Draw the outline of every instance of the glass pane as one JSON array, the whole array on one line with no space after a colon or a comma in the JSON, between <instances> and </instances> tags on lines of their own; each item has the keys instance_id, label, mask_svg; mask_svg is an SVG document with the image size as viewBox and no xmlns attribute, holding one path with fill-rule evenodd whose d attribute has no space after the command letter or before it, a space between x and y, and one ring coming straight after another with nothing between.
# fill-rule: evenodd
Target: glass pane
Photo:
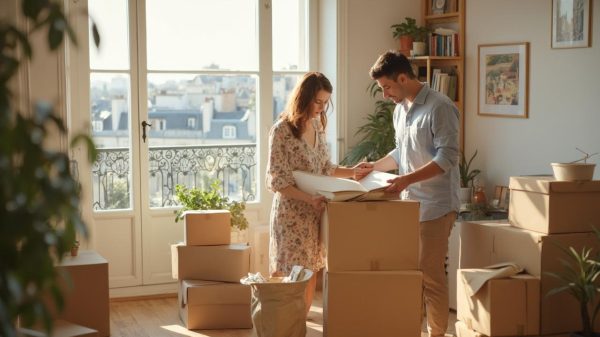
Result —
<instances>
[{"instance_id":1,"label":"glass pane","mask_svg":"<svg viewBox=\"0 0 600 337\"><path fill-rule=\"evenodd\" d=\"M99 150L99 155L92 168L93 188L93 209L100 210L127 209L131 207L131 181L130 148L131 139L130 132L130 79L128 74L91 73L90 78L91 117L90 115L92 137Z\"/></svg>"},{"instance_id":2,"label":"glass pane","mask_svg":"<svg viewBox=\"0 0 600 337\"><path fill-rule=\"evenodd\" d=\"M127 0L89 0L89 13L91 17L97 24L101 39L100 48L95 47L91 33L91 22L90 25L89 49L90 53L90 68L96 70L125 70L129 69L129 59L128 4Z\"/></svg>"},{"instance_id":3,"label":"glass pane","mask_svg":"<svg viewBox=\"0 0 600 337\"><path fill-rule=\"evenodd\" d=\"M161 207L177 205L173 191L177 184L207 188L212 180L219 179L222 183L224 193L234 200L254 200L256 193L256 136L257 124L255 100L258 77L251 75L227 75L219 74L209 75L167 74L148 74L148 118L152 126L148 133L149 155L149 175L150 207Z\"/></svg>"},{"instance_id":4,"label":"glass pane","mask_svg":"<svg viewBox=\"0 0 600 337\"><path fill-rule=\"evenodd\" d=\"M273 121L276 121L284 110L288 101L291 92L299 79L300 79L301 75L297 74L278 74L273 76Z\"/></svg>"},{"instance_id":5,"label":"glass pane","mask_svg":"<svg viewBox=\"0 0 600 337\"><path fill-rule=\"evenodd\" d=\"M214 69L239 70L254 70L258 69L257 36L257 0L173 0L169 1L161 0L148 0L146 4L147 12L147 44L148 70L191 70Z\"/></svg>"},{"instance_id":6,"label":"glass pane","mask_svg":"<svg viewBox=\"0 0 600 337\"><path fill-rule=\"evenodd\" d=\"M307 0L301 0L293 1L287 0L273 0L272 5L273 59L273 70L277 71L288 70L308 70L308 29Z\"/></svg>"}]
</instances>

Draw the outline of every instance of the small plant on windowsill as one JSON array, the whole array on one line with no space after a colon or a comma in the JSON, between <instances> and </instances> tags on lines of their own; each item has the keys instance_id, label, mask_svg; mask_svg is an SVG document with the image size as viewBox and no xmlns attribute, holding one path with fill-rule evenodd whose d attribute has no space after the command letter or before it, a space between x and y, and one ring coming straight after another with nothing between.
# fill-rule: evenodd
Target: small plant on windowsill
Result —
<instances>
[{"instance_id":1,"label":"small plant on windowsill","mask_svg":"<svg viewBox=\"0 0 600 337\"><path fill-rule=\"evenodd\" d=\"M185 211L192 210L228 210L231 214L231 227L236 230L242 231L248 228L248 222L244 214L245 206L245 202L231 201L227 196L223 196L220 188L221 184L220 180L216 180L211 183L209 190L202 190L196 187L188 188L182 185L176 185L175 192L177 198L183 207L175 212L176 216L176 222L183 219Z\"/></svg>"},{"instance_id":2,"label":"small plant on windowsill","mask_svg":"<svg viewBox=\"0 0 600 337\"><path fill-rule=\"evenodd\" d=\"M482 172L478 169L471 170L471 165L478 152L477 149L467 162L464 152L461 152L461 158L459 164L460 186L461 187L460 196L461 204L470 203L473 192L473 180Z\"/></svg>"}]
</instances>

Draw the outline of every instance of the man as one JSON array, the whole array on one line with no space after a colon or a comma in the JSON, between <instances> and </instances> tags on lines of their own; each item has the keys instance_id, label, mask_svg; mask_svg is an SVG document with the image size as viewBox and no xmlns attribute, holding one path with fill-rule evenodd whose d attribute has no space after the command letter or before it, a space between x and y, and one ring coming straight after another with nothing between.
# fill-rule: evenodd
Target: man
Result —
<instances>
[{"instance_id":1,"label":"man","mask_svg":"<svg viewBox=\"0 0 600 337\"><path fill-rule=\"evenodd\" d=\"M459 209L459 172L458 168L459 152L459 113L453 102L446 96L429 88L427 84L418 81L407 58L396 51L390 51L380 56L371 69L370 75L383 91L383 96L392 100L396 105L394 112L394 120L396 148L383 158L372 164L374 170L385 171L399 169L399 177L389 181L387 192L402 193L404 198L420 201L420 243L419 266L424 276L424 298L426 309L429 335L433 337L444 336L446 331L449 311L447 282L445 271L445 259L448 248L448 238Z\"/></svg>"}]
</instances>

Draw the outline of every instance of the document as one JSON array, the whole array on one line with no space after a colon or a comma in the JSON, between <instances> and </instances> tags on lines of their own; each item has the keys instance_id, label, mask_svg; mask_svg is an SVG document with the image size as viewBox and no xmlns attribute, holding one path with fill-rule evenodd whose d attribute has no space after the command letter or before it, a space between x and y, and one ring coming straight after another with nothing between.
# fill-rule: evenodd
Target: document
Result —
<instances>
[{"instance_id":1,"label":"document","mask_svg":"<svg viewBox=\"0 0 600 337\"><path fill-rule=\"evenodd\" d=\"M331 201L355 201L378 200L389 200L400 199L399 193L385 193L384 190L391 184L386 181L395 178L399 176L393 174L377 171L373 171L359 181L331 176L319 175L301 171L293 171L293 175L296 182L297 187L301 190L312 195L322 195Z\"/></svg>"}]
</instances>

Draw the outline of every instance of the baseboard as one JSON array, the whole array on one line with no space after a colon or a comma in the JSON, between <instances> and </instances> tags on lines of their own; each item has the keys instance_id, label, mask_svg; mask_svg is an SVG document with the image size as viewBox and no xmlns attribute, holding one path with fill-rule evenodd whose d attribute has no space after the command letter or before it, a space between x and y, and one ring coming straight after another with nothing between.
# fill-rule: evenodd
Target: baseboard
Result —
<instances>
[{"instance_id":1,"label":"baseboard","mask_svg":"<svg viewBox=\"0 0 600 337\"><path fill-rule=\"evenodd\" d=\"M170 297L178 293L178 282L173 282L175 283L162 284L127 287L113 288L109 289L109 296L111 300L124 300L137 298L154 297L154 298L161 297Z\"/></svg>"}]
</instances>

